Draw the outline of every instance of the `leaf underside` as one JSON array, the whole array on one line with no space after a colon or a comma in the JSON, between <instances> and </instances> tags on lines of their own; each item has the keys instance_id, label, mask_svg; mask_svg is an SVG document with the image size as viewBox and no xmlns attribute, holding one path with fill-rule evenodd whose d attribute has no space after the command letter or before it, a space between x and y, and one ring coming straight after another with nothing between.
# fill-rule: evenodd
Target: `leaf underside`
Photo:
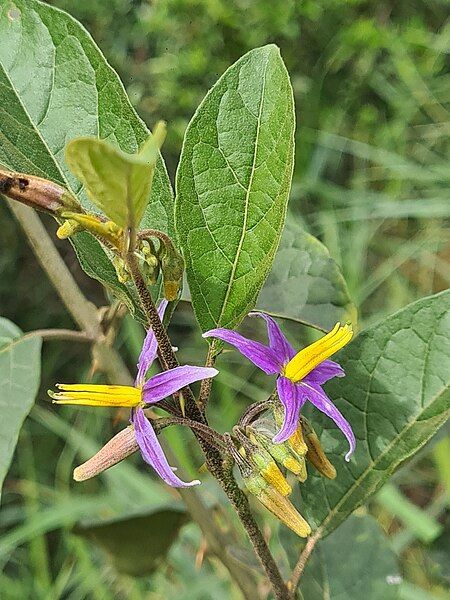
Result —
<instances>
[{"instance_id":1,"label":"leaf underside","mask_svg":"<svg viewBox=\"0 0 450 600\"><path fill-rule=\"evenodd\" d=\"M41 339L37 337L22 339L20 330L8 320L0 318L0 411L1 415L0 428L0 491L12 458L22 424L32 407L39 387L40 379L40 361Z\"/></svg>"},{"instance_id":2,"label":"leaf underside","mask_svg":"<svg viewBox=\"0 0 450 600\"><path fill-rule=\"evenodd\" d=\"M13 0L0 5L0 163L11 170L33 174L55 181L71 190L88 210L96 211L78 181L70 174L64 159L64 148L68 141L79 136L96 136L117 145L123 152L134 153L148 136L149 131L131 106L121 82L84 28L66 13L35 0ZM128 286L119 283L114 268L105 266L109 259L98 241L83 234L74 237L72 241L83 268L88 263L87 274L97 279L125 301L133 311L135 305L133 296ZM161 158L157 164L150 200L140 226L163 230L173 237L173 194L164 164Z\"/></svg>"}]
</instances>

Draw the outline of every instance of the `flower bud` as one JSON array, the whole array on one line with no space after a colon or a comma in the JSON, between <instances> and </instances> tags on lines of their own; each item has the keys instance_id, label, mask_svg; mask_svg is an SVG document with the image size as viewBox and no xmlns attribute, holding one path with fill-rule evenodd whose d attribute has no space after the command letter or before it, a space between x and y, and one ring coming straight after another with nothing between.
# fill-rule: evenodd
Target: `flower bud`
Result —
<instances>
[{"instance_id":1,"label":"flower bud","mask_svg":"<svg viewBox=\"0 0 450 600\"><path fill-rule=\"evenodd\" d=\"M113 256L112 263L115 269L117 276L119 282L123 284L130 280L130 276L128 271L126 265L125 261L119 256Z\"/></svg>"},{"instance_id":2,"label":"flower bud","mask_svg":"<svg viewBox=\"0 0 450 600\"><path fill-rule=\"evenodd\" d=\"M143 258L142 269L144 277L148 284L152 285L156 284L159 276L160 270L160 262L157 256L157 253L153 244L150 240L142 240L140 251Z\"/></svg>"},{"instance_id":3,"label":"flower bud","mask_svg":"<svg viewBox=\"0 0 450 600\"><path fill-rule=\"evenodd\" d=\"M233 432L241 443L240 454L244 457L255 467L255 471L259 473L269 484L279 491L283 496L289 496L292 492L292 488L286 480L273 458L269 453L257 440L254 435L252 440L246 437L239 427L234 427Z\"/></svg>"},{"instance_id":4,"label":"flower bud","mask_svg":"<svg viewBox=\"0 0 450 600\"><path fill-rule=\"evenodd\" d=\"M87 230L97 237L103 240L122 252L124 243L123 230L116 224L112 221L102 221L97 215L89 214L81 214L65 211L60 215L69 221L74 231L74 223L78 224L78 230ZM57 236L64 240L70 227L65 228L65 223L57 230Z\"/></svg>"},{"instance_id":5,"label":"flower bud","mask_svg":"<svg viewBox=\"0 0 450 600\"><path fill-rule=\"evenodd\" d=\"M184 262L182 256L171 243L166 243L161 246L160 253L160 263L163 276L164 294L166 299L170 301L176 300L182 281L184 269Z\"/></svg>"},{"instance_id":6,"label":"flower bud","mask_svg":"<svg viewBox=\"0 0 450 600\"><path fill-rule=\"evenodd\" d=\"M276 462L280 464L289 471L295 474L303 484L307 477L305 461L304 456L297 455L291 448L287 441L279 444L274 444L271 439L274 435L269 436L256 429L258 422L255 422L254 427L247 427L247 434L252 442L257 443L268 451L270 455L274 458Z\"/></svg>"},{"instance_id":7,"label":"flower bud","mask_svg":"<svg viewBox=\"0 0 450 600\"><path fill-rule=\"evenodd\" d=\"M307 420L303 417L301 417L300 421L308 449L306 457L311 464L323 475L330 479L334 479L336 476L336 470L326 456L321 446L319 439L314 430Z\"/></svg>"},{"instance_id":8,"label":"flower bud","mask_svg":"<svg viewBox=\"0 0 450 600\"><path fill-rule=\"evenodd\" d=\"M311 534L311 529L308 523L300 514L289 500L284 496L265 479L258 474L255 473L244 479L245 484L249 492L255 496L263 505L267 509L279 519L284 524L299 536L304 538Z\"/></svg>"},{"instance_id":9,"label":"flower bud","mask_svg":"<svg viewBox=\"0 0 450 600\"><path fill-rule=\"evenodd\" d=\"M61 186L51 181L31 175L12 172L0 169L0 192L6 196L29 206L35 209L56 215L62 210L67 209L76 211L81 208L77 200L65 189Z\"/></svg>"},{"instance_id":10,"label":"flower bud","mask_svg":"<svg viewBox=\"0 0 450 600\"><path fill-rule=\"evenodd\" d=\"M93 477L120 462L138 450L138 445L135 436L133 427L127 427L118 433L101 448L94 456L84 463L74 469L73 476L74 480L78 482L84 481Z\"/></svg>"},{"instance_id":11,"label":"flower bud","mask_svg":"<svg viewBox=\"0 0 450 600\"><path fill-rule=\"evenodd\" d=\"M224 434L229 450L238 466L245 483L246 488L253 495L273 514L283 523L301 537L307 537L311 532L310 526L303 518L288 499L265 478L260 474L254 464L249 461L246 450L242 447L239 452L228 434ZM232 430L240 442L243 435L237 427Z\"/></svg>"},{"instance_id":12,"label":"flower bud","mask_svg":"<svg viewBox=\"0 0 450 600\"><path fill-rule=\"evenodd\" d=\"M305 456L307 452L308 448L305 442L300 424L297 425L296 431L292 434L288 440L289 445L296 455L301 456ZM273 411L275 421L278 428L281 428L284 418L283 411L281 406L275 405Z\"/></svg>"}]
</instances>

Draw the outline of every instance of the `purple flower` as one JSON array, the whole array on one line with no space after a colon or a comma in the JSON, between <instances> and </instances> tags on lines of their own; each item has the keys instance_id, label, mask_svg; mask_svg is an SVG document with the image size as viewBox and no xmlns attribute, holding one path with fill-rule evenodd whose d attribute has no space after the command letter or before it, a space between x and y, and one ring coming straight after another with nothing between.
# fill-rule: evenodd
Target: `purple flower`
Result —
<instances>
[{"instance_id":1,"label":"purple flower","mask_svg":"<svg viewBox=\"0 0 450 600\"><path fill-rule=\"evenodd\" d=\"M187 483L180 480L175 474L168 462L151 424L145 415L144 408L156 403L196 381L213 377L218 373L217 369L186 365L167 370L152 377L146 381L146 375L157 354L157 342L152 330L148 330L139 358L135 386L105 385L75 384L57 384L59 393L49 392L55 403L98 406L128 407L132 408L131 421L134 426L135 436L144 460L151 465L160 477L168 484L174 487L186 487L199 484L198 479ZM168 302L164 299L157 310L162 320Z\"/></svg>"},{"instance_id":2,"label":"purple flower","mask_svg":"<svg viewBox=\"0 0 450 600\"><path fill-rule=\"evenodd\" d=\"M203 338L214 337L230 343L258 367L269 375L277 374L277 392L284 409L284 420L280 430L273 439L274 443L280 443L288 439L296 430L301 409L307 400L334 421L348 440L350 448L345 457L347 461L355 449L356 441L351 426L324 392L321 386L331 378L344 376L344 371L337 363L327 359L351 340L353 333L350 325L341 326L338 322L333 330L309 346L297 352L292 347L275 321L266 313L250 313L250 316L261 316L266 322L269 340L268 346L246 338L234 331L222 328L213 329L204 333Z\"/></svg>"}]
</instances>

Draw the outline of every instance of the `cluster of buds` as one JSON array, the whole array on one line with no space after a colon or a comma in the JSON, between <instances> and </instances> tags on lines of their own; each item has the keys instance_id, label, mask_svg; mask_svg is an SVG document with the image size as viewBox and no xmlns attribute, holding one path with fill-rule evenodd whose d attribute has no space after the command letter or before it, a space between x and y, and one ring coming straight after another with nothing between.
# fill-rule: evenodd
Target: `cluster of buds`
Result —
<instances>
[{"instance_id":1,"label":"cluster of buds","mask_svg":"<svg viewBox=\"0 0 450 600\"><path fill-rule=\"evenodd\" d=\"M135 254L139 262L142 275L148 285L155 285L161 273L164 290L164 296L167 300L172 301L176 300L181 287L184 269L184 262L182 256L175 247L170 237L166 234L157 230L145 230L138 233L138 239ZM119 280L122 283L129 281L131 276L129 272L125 261L118 255L112 260ZM156 238L157 242L155 243L152 238Z\"/></svg>"},{"instance_id":2,"label":"cluster of buds","mask_svg":"<svg viewBox=\"0 0 450 600\"><path fill-rule=\"evenodd\" d=\"M60 223L57 233L58 239L67 239L82 231L87 231L112 251L112 262L120 282L125 283L131 279L124 257L128 249L129 240L126 231L114 222L103 215L87 213L74 196L61 186L48 180L32 175L12 172L0 169L0 193L35 209L53 215ZM156 230L146 230L138 233L135 255L139 261L144 278L149 285L155 285L161 273L165 298L170 301L176 300L181 287L184 268L183 258L168 235ZM152 241L156 238L157 242Z\"/></svg>"},{"instance_id":3,"label":"cluster of buds","mask_svg":"<svg viewBox=\"0 0 450 600\"><path fill-rule=\"evenodd\" d=\"M289 439L282 443L273 444L272 439L276 432L280 414L277 407L273 407L273 413L265 414L250 423L245 422L233 428L233 437L228 436L228 446L239 469L249 492L254 496L283 523L301 537L307 537L311 532L310 526L293 505L288 498L292 492L292 488L282 471L289 471L301 483L305 482L307 477L306 459L322 474L331 479L335 479L336 471L326 456L312 427L305 418L301 417L295 432Z\"/></svg>"}]
</instances>

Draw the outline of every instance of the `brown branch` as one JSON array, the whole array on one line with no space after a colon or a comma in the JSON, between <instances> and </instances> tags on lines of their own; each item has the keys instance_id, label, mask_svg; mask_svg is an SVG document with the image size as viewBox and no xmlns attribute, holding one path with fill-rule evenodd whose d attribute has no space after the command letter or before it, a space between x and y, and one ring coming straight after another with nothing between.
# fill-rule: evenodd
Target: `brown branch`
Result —
<instances>
[{"instance_id":1,"label":"brown branch","mask_svg":"<svg viewBox=\"0 0 450 600\"><path fill-rule=\"evenodd\" d=\"M296 591L300 581L308 560L316 544L321 538L321 531L319 528L314 535L309 538L303 550L300 555L298 560L293 570L291 577L288 582L287 586L291 595L292 600L294 600L296 595Z\"/></svg>"},{"instance_id":2,"label":"brown branch","mask_svg":"<svg viewBox=\"0 0 450 600\"><path fill-rule=\"evenodd\" d=\"M71 341L89 343L95 341L90 335L83 331L78 331L66 329L40 329L38 330L34 330L25 334L21 339L26 339L34 337L39 337L46 341L54 340L67 341Z\"/></svg>"}]
</instances>

